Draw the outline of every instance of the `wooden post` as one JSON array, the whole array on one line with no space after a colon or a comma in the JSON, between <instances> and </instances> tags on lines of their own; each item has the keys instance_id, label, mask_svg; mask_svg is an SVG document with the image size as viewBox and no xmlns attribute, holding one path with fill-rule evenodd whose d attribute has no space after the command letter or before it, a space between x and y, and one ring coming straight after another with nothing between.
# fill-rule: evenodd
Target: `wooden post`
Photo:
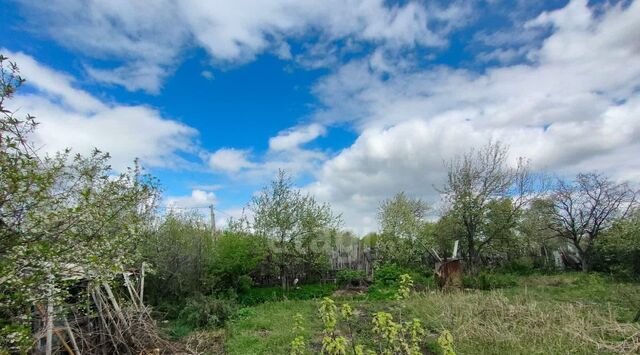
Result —
<instances>
[{"instance_id":1,"label":"wooden post","mask_svg":"<svg viewBox=\"0 0 640 355\"><path fill-rule=\"evenodd\" d=\"M108 283L104 282L103 286L107 293L108 299L110 300L115 312L117 317L124 323L122 324L128 325L128 322L127 322L117 301L113 294L111 289Z\"/></svg>"},{"instance_id":2,"label":"wooden post","mask_svg":"<svg viewBox=\"0 0 640 355\"><path fill-rule=\"evenodd\" d=\"M66 317L64 319L65 327L66 329L72 344L74 350L76 355L81 355L81 353L77 344L75 337Z\"/></svg>"},{"instance_id":3,"label":"wooden post","mask_svg":"<svg viewBox=\"0 0 640 355\"><path fill-rule=\"evenodd\" d=\"M54 310L52 297L50 296L47 303L46 322L46 349L45 351L46 355L52 355L53 328L53 314Z\"/></svg>"},{"instance_id":4,"label":"wooden post","mask_svg":"<svg viewBox=\"0 0 640 355\"><path fill-rule=\"evenodd\" d=\"M138 294L135 291L135 289L127 273L123 272L122 274L124 279L125 285L127 289L131 299L133 305L137 308L139 307L137 307L139 303L137 298Z\"/></svg>"},{"instance_id":5,"label":"wooden post","mask_svg":"<svg viewBox=\"0 0 640 355\"><path fill-rule=\"evenodd\" d=\"M454 259L456 258L458 253L458 248L459 242L457 239L454 244L454 248L453 250L452 257L450 258Z\"/></svg>"},{"instance_id":6,"label":"wooden post","mask_svg":"<svg viewBox=\"0 0 640 355\"><path fill-rule=\"evenodd\" d=\"M144 305L143 301L144 291L145 271L145 262L142 263L140 274L141 272L140 281L140 288L139 295L140 303L140 307L143 307Z\"/></svg>"}]
</instances>

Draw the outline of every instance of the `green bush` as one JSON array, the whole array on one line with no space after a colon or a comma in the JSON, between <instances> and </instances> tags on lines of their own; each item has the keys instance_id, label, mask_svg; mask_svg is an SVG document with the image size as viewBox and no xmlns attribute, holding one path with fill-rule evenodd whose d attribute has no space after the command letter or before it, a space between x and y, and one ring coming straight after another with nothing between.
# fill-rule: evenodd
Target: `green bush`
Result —
<instances>
[{"instance_id":1,"label":"green bush","mask_svg":"<svg viewBox=\"0 0 640 355\"><path fill-rule=\"evenodd\" d=\"M241 291L249 289L252 285L252 280L249 276L265 258L267 251L267 247L263 239L248 234L233 232L226 232L218 237L213 247L213 264L211 270L213 275L217 280L215 287L219 290L233 289L237 291Z\"/></svg>"},{"instance_id":2,"label":"green bush","mask_svg":"<svg viewBox=\"0 0 640 355\"><path fill-rule=\"evenodd\" d=\"M179 322L185 325L191 326L195 328L204 328L220 326L233 315L238 308L234 300L218 298L211 296L198 295L187 299L185 306L179 314Z\"/></svg>"},{"instance_id":3,"label":"green bush","mask_svg":"<svg viewBox=\"0 0 640 355\"><path fill-rule=\"evenodd\" d=\"M427 276L420 272L405 268L399 267L393 264L388 264L382 266L375 270L374 275L374 281L368 290L368 298L374 300L393 299L395 296L399 285L398 282L401 274L409 274L414 282L414 290L434 289L436 287L434 278Z\"/></svg>"},{"instance_id":4,"label":"green bush","mask_svg":"<svg viewBox=\"0 0 640 355\"><path fill-rule=\"evenodd\" d=\"M391 286L396 284L402 274L411 273L410 270L405 269L398 266L394 264L386 264L376 269L374 273L374 282L377 284Z\"/></svg>"},{"instance_id":5,"label":"green bush","mask_svg":"<svg viewBox=\"0 0 640 355\"><path fill-rule=\"evenodd\" d=\"M397 292L397 287L390 285L385 285L381 283L375 283L369 287L367 293L367 299L372 300L389 300L394 299Z\"/></svg>"},{"instance_id":6,"label":"green bush","mask_svg":"<svg viewBox=\"0 0 640 355\"><path fill-rule=\"evenodd\" d=\"M432 275L425 275L423 271L414 270L407 268L403 268L393 264L387 264L375 270L374 277L374 283L390 286L397 286L398 280L400 279L400 275L405 274L409 274L413 280L416 288L424 287L429 288L435 284Z\"/></svg>"},{"instance_id":7,"label":"green bush","mask_svg":"<svg viewBox=\"0 0 640 355\"><path fill-rule=\"evenodd\" d=\"M293 300L303 300L316 299L329 296L335 291L336 287L334 284L312 284L310 285L302 285L291 290L284 291L279 287L253 288L239 294L238 299L239 303L246 306L255 305L270 301L281 301L286 299Z\"/></svg>"},{"instance_id":8,"label":"green bush","mask_svg":"<svg viewBox=\"0 0 640 355\"><path fill-rule=\"evenodd\" d=\"M350 270L342 270L337 273L336 278L338 284L342 286L350 285L355 286L363 285L365 283L366 275L364 271L360 270Z\"/></svg>"},{"instance_id":9,"label":"green bush","mask_svg":"<svg viewBox=\"0 0 640 355\"><path fill-rule=\"evenodd\" d=\"M483 271L476 275L465 275L463 278L463 287L484 290L513 287L518 285L518 280L516 275L511 274L495 273Z\"/></svg>"},{"instance_id":10,"label":"green bush","mask_svg":"<svg viewBox=\"0 0 640 355\"><path fill-rule=\"evenodd\" d=\"M521 257L516 259L509 262L499 269L504 273L507 273L525 276L533 274L535 270L534 260L529 257Z\"/></svg>"}]
</instances>

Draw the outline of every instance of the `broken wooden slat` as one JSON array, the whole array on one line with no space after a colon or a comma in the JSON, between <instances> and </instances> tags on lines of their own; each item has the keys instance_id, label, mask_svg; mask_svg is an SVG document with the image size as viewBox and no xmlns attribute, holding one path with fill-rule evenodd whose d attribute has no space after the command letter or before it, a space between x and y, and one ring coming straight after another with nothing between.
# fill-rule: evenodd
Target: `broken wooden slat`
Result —
<instances>
[{"instance_id":1,"label":"broken wooden slat","mask_svg":"<svg viewBox=\"0 0 640 355\"><path fill-rule=\"evenodd\" d=\"M140 274L141 272L140 281L140 288L139 295L140 303L140 307L142 307L144 306L143 301L144 291L145 271L145 263L143 262L142 264Z\"/></svg>"},{"instance_id":2,"label":"broken wooden slat","mask_svg":"<svg viewBox=\"0 0 640 355\"><path fill-rule=\"evenodd\" d=\"M81 355L81 353L78 346L74 335L72 330L66 317L65 316L64 321L65 327L68 334L73 347L76 355Z\"/></svg>"}]
</instances>

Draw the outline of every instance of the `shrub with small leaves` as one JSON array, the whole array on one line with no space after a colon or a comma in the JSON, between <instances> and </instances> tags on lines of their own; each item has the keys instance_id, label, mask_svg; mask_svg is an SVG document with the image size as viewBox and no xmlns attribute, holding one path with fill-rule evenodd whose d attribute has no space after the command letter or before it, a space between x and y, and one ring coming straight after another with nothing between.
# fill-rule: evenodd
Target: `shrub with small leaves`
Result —
<instances>
[{"instance_id":1,"label":"shrub with small leaves","mask_svg":"<svg viewBox=\"0 0 640 355\"><path fill-rule=\"evenodd\" d=\"M408 298L413 287L413 281L410 275L408 274L404 274L400 275L400 282L398 290L395 297L398 300L403 300Z\"/></svg>"},{"instance_id":2,"label":"shrub with small leaves","mask_svg":"<svg viewBox=\"0 0 640 355\"><path fill-rule=\"evenodd\" d=\"M323 322L325 331L330 332L334 330L337 322L337 318L336 314L337 310L337 307L332 299L328 297L325 297L321 300L319 309L320 315Z\"/></svg>"},{"instance_id":3,"label":"shrub with small leaves","mask_svg":"<svg viewBox=\"0 0 640 355\"><path fill-rule=\"evenodd\" d=\"M451 333L447 330L444 330L438 338L437 341L441 351L441 354L446 355L454 355L456 354L453 347L453 337Z\"/></svg>"},{"instance_id":4,"label":"shrub with small leaves","mask_svg":"<svg viewBox=\"0 0 640 355\"><path fill-rule=\"evenodd\" d=\"M304 337L299 335L299 336L294 337L296 338L291 342L291 348L290 355L302 355L307 353L306 347L306 343Z\"/></svg>"},{"instance_id":5,"label":"shrub with small leaves","mask_svg":"<svg viewBox=\"0 0 640 355\"><path fill-rule=\"evenodd\" d=\"M303 316L298 312L294 317L294 325L293 330L294 334L298 334L291 343L291 348L290 355L301 355L307 353L307 345L304 336L299 334L304 331L304 321Z\"/></svg>"},{"instance_id":6,"label":"shrub with small leaves","mask_svg":"<svg viewBox=\"0 0 640 355\"><path fill-rule=\"evenodd\" d=\"M336 276L336 281L339 285L344 286L349 286L347 285L356 286L361 285L364 283L366 276L365 272L361 270L340 270Z\"/></svg>"},{"instance_id":7,"label":"shrub with small leaves","mask_svg":"<svg viewBox=\"0 0 640 355\"><path fill-rule=\"evenodd\" d=\"M330 355L347 355L347 346L348 340L343 336L336 336L324 335L322 343L322 353Z\"/></svg>"},{"instance_id":8,"label":"shrub with small leaves","mask_svg":"<svg viewBox=\"0 0 640 355\"><path fill-rule=\"evenodd\" d=\"M379 349L382 354L395 354L400 352L399 334L401 330L401 325L393 321L393 316L389 313L380 311L374 314L373 321L373 333L379 337Z\"/></svg>"},{"instance_id":9,"label":"shrub with small leaves","mask_svg":"<svg viewBox=\"0 0 640 355\"><path fill-rule=\"evenodd\" d=\"M322 354L335 355L393 355L399 354L410 355L419 355L423 353L427 333L424 329L421 321L417 319L405 322L395 322L392 314L383 311L374 313L372 321L373 325L372 331L377 349L366 349L362 344L357 344L356 333L353 328L356 311L348 304L341 304L338 317L338 306L331 298L325 297L319 303L319 313L324 325L322 341ZM307 354L307 344L303 336L299 335L291 342L291 354ZM294 332L299 333L304 329L302 316L297 314L294 319L295 323ZM438 340L439 348L452 350L452 339L449 333L449 342L444 345ZM403 278L402 283L410 289L410 278ZM447 355L455 354L452 352L446 352ZM339 324L339 319L345 322ZM448 348L446 344L451 344Z\"/></svg>"}]
</instances>

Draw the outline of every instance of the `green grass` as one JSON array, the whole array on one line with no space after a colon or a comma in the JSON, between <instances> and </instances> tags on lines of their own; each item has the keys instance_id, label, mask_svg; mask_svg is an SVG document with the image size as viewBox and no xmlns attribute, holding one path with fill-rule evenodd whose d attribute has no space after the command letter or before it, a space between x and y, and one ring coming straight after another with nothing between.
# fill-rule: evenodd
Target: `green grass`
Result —
<instances>
[{"instance_id":1,"label":"green grass","mask_svg":"<svg viewBox=\"0 0 640 355\"><path fill-rule=\"evenodd\" d=\"M270 301L297 300L308 300L320 298L331 295L336 288L336 284L314 284L310 285L302 285L292 289L284 291L279 287L253 288L241 293L238 297L238 302L243 305L248 306L258 305L259 304Z\"/></svg>"},{"instance_id":2,"label":"green grass","mask_svg":"<svg viewBox=\"0 0 640 355\"><path fill-rule=\"evenodd\" d=\"M640 351L640 326L630 322L640 305L640 284L618 283L598 275L563 274L548 276L533 275L518 278L518 285L510 288L488 291L472 290L444 293L429 290L415 294L401 305L395 301L366 298L336 299L338 304L348 301L359 314L357 330L362 343L370 343L370 315L376 311L385 310L397 317L421 319L433 335L447 328L453 334L457 354L557 354L632 353ZM298 312L305 318L306 328L302 335L310 342L314 352L318 350L321 339L321 323L317 313L317 300L289 300L278 302L269 302L243 309L226 327L226 351L230 354L287 354L292 338L293 316Z\"/></svg>"},{"instance_id":3,"label":"green grass","mask_svg":"<svg viewBox=\"0 0 640 355\"><path fill-rule=\"evenodd\" d=\"M277 302L267 302L254 307L242 309L234 320L228 323L228 337L226 348L228 353L241 355L248 354L284 354L288 353L289 344L293 338L291 331L293 324L293 318L296 313L300 313L305 318L306 328L302 334L308 339L321 332L321 325L317 320L316 305L315 301L288 300Z\"/></svg>"}]
</instances>

